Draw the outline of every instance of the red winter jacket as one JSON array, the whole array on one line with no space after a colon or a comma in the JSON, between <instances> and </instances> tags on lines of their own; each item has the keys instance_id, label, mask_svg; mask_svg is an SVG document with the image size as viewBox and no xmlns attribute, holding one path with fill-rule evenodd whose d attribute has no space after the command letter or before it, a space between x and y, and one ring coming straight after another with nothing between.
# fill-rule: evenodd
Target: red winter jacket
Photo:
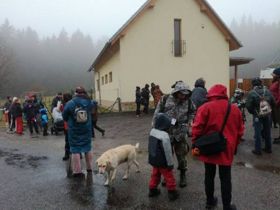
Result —
<instances>
[{"instance_id":1,"label":"red winter jacket","mask_svg":"<svg viewBox=\"0 0 280 210\"><path fill-rule=\"evenodd\" d=\"M276 106L279 107L280 105L280 86L279 81L273 83L272 84L269 89L273 95L276 103Z\"/></svg>"},{"instance_id":2,"label":"red winter jacket","mask_svg":"<svg viewBox=\"0 0 280 210\"><path fill-rule=\"evenodd\" d=\"M192 142L194 143L196 139L203 135L209 134L215 131L221 130L222 124L227 111L228 101L227 90L225 86L221 85L214 85L208 92L207 99L208 97L208 101L199 108L196 115L192 129ZM240 111L237 106L231 104L231 110L225 127L223 133L227 140L227 147L225 151L215 155L208 156L200 155L199 159L204 162L213 164L229 166L233 163L233 157L244 131L244 128L242 120L242 115Z\"/></svg>"}]
</instances>

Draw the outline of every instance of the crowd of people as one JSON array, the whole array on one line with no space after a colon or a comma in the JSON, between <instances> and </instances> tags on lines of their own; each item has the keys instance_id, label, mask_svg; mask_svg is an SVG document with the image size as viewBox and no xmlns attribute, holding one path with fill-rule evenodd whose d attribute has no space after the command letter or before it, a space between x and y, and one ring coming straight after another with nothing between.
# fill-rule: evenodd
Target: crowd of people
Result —
<instances>
[{"instance_id":1,"label":"crowd of people","mask_svg":"<svg viewBox=\"0 0 280 210\"><path fill-rule=\"evenodd\" d=\"M148 114L151 94L153 98L155 109L152 121L152 128L149 135L148 152L148 159L152 167L152 173L149 184L149 197L157 197L160 193L158 187L160 183L167 188L169 201L176 200L179 196L173 171L174 166L173 153L176 157L179 174L179 187L183 188L187 186L187 161L186 156L190 150L196 156L205 164L205 175L204 179L206 199L206 209L214 209L217 205L218 199L215 195L215 183L216 167L219 167L219 176L221 183L222 204L224 210L235 210L236 206L231 203L232 196L231 167L234 157L238 150L238 146L244 133L246 119L245 108L252 115L254 131L254 146L252 154L259 156L263 153L272 153L272 143L271 130L273 126L272 119L276 125L280 123L280 68L273 71L273 83L268 89L259 77L252 80L252 88L245 97L244 91L236 89L232 98L228 98L227 89L223 84L215 84L207 90L206 81L202 78L196 79L193 90L181 80L171 86L172 90L170 94L163 94L159 86L152 83L151 88L147 83L144 88L136 87L136 114L138 118L141 113L141 106L143 106L142 113ZM81 153L85 155L87 173L92 173L92 138L95 137L94 128L98 130L104 136L105 130L97 126L97 101L91 100L83 87L77 87L74 95L67 93L58 93L52 102L51 111L54 123L62 122L62 126L65 133L65 154L62 160L67 160L71 157L73 169L73 177L84 177L81 165ZM44 135L48 135L48 111L46 106L33 95L26 99L22 106L18 98L7 97L4 108L8 132L14 132L19 135L23 135L23 118L25 118L31 137L35 129L37 136L42 129ZM280 143L280 128L279 137L275 138L273 143ZM192 144L187 143L190 136ZM264 147L261 145L264 138Z\"/></svg>"},{"instance_id":2,"label":"crowd of people","mask_svg":"<svg viewBox=\"0 0 280 210\"><path fill-rule=\"evenodd\" d=\"M73 123L67 121L72 118L64 114L64 110L68 108L66 105L69 101L73 101L82 96L90 101L90 110L88 116L90 123L86 125L90 127L90 132L88 135L90 140L95 137L95 128L104 136L106 131L97 125L98 111L98 104L95 100L91 100L83 87L77 87L74 97L69 93L65 93L63 94L60 92L53 98L50 109L42 102L41 98L38 99L37 94L33 94L26 96L22 105L20 99L16 97L12 97L8 96L5 103L3 107L6 126L7 128L7 132L11 134L16 134L20 136L24 134L24 129L23 122L26 121L27 126L29 130L30 137L35 138L39 138L40 132L44 136L49 135L49 130L53 133L58 134L61 130L65 135L65 154L63 158L64 161L68 160L70 156L71 152L71 143L69 143L73 138L73 129L69 129ZM51 117L52 125L50 129L49 128L49 117ZM83 149L79 154L84 153L86 154L86 161L88 156L86 152L85 153Z\"/></svg>"},{"instance_id":3,"label":"crowd of people","mask_svg":"<svg viewBox=\"0 0 280 210\"><path fill-rule=\"evenodd\" d=\"M239 144L243 140L246 119L245 108L252 115L254 131L254 147L251 154L259 156L263 153L272 153L272 142L271 131L274 121L274 127L280 123L280 68L273 70L273 83L269 88L263 85L262 81L259 77L252 80L252 88L247 94L247 98L241 89L236 89L232 98L228 99L227 89L224 85L218 84L214 85L207 91L205 87L205 79L199 78L195 83L193 91L183 81L177 81L172 87L172 92L161 97L156 107L153 118L153 127L150 133L149 142L149 162L153 167L149 187L149 197L159 196L160 192L157 186L161 183L167 187L169 200L175 200L180 196L176 188L176 182L172 171L174 164L171 158L174 152L177 159L178 165L177 169L180 171L179 182L180 187L186 187L186 174L187 164L186 155L190 149L186 138L191 135L192 143L191 149L193 155L198 157L205 164L205 176L204 180L206 199L206 209L214 209L217 205L218 199L214 193L216 166L218 166L221 185L222 204L224 210L232 210L237 209L235 205L231 203L232 194L231 173L231 166ZM280 128L278 137L273 140L274 144L280 143ZM213 138L219 139L220 142L224 141L226 143L212 143ZM212 152L213 144L216 148L221 147L220 151ZM205 145L199 146L198 142L202 142L202 138Z\"/></svg>"}]
</instances>

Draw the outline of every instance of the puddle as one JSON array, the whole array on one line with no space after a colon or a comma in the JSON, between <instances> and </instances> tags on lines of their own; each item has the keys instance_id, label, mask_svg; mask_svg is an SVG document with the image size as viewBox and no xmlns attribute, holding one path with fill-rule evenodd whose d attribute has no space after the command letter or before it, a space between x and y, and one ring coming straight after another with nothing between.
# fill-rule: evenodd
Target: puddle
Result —
<instances>
[{"instance_id":1,"label":"puddle","mask_svg":"<svg viewBox=\"0 0 280 210\"><path fill-rule=\"evenodd\" d=\"M269 165L260 165L262 164L253 165L249 163L243 162L237 162L236 165L238 166L242 166L247 168L260 170L262 171L269 172L271 173L280 175L280 167L273 166Z\"/></svg>"},{"instance_id":2,"label":"puddle","mask_svg":"<svg viewBox=\"0 0 280 210\"><path fill-rule=\"evenodd\" d=\"M95 208L92 209L104 209L106 205L107 197L108 191L107 193L107 188L103 186L104 182L104 178L94 175L90 176L85 177L87 178L77 180L73 179L74 178L69 179L68 186L69 194L71 199L83 206L85 207L90 206Z\"/></svg>"},{"instance_id":3,"label":"puddle","mask_svg":"<svg viewBox=\"0 0 280 210\"><path fill-rule=\"evenodd\" d=\"M35 156L24 154L14 153L18 151L17 149L11 149L13 150L6 149L4 150L0 150L0 158L5 158L5 161L7 165L16 166L20 168L32 168L34 169L41 165L41 161L44 160L49 159L45 156Z\"/></svg>"}]
</instances>

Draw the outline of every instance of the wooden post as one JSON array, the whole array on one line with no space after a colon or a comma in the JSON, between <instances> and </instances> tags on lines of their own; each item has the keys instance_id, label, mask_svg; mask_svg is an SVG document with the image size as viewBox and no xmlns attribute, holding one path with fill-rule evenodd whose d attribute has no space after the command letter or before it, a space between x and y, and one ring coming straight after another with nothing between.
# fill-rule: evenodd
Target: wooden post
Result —
<instances>
[{"instance_id":1,"label":"wooden post","mask_svg":"<svg viewBox=\"0 0 280 210\"><path fill-rule=\"evenodd\" d=\"M234 72L235 85L234 89L236 89L238 86L238 65L235 65Z\"/></svg>"},{"instance_id":2,"label":"wooden post","mask_svg":"<svg viewBox=\"0 0 280 210\"><path fill-rule=\"evenodd\" d=\"M121 99L120 97L117 98L118 102L118 108L119 112L122 112Z\"/></svg>"}]
</instances>

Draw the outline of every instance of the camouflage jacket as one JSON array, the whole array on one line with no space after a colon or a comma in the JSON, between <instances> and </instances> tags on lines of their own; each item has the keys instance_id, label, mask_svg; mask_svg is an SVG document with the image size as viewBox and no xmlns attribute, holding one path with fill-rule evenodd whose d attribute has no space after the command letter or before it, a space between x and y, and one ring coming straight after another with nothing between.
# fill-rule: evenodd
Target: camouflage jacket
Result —
<instances>
[{"instance_id":1,"label":"camouflage jacket","mask_svg":"<svg viewBox=\"0 0 280 210\"><path fill-rule=\"evenodd\" d=\"M169 132L170 137L171 141L175 141L173 140L180 141L186 138L188 131L189 127L189 123L193 121L194 115L194 108L190 99L186 100L185 102L181 103L174 98L172 94L165 96L163 96L158 104L154 114L153 121L154 123L156 115L161 112L165 113L171 118L177 119L176 120L176 124L172 126ZM165 99L164 101L164 97L168 97Z\"/></svg>"}]
</instances>

